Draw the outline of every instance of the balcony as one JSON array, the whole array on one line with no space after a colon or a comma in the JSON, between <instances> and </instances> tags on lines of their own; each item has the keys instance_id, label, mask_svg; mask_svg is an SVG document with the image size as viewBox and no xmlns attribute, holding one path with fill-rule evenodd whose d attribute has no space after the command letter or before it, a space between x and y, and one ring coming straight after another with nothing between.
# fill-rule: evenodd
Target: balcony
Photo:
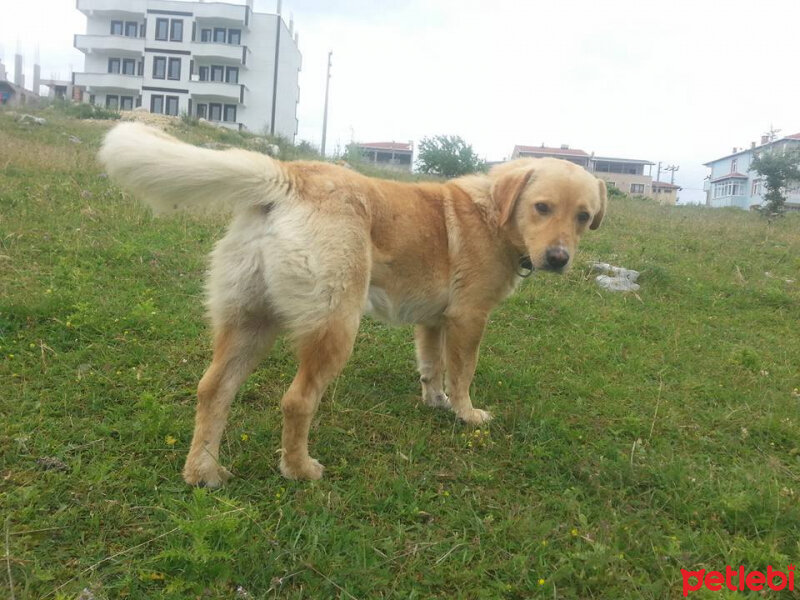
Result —
<instances>
[{"instance_id":1,"label":"balcony","mask_svg":"<svg viewBox=\"0 0 800 600\"><path fill-rule=\"evenodd\" d=\"M213 101L241 103L243 96L243 85L214 81L191 81L189 84L189 90L193 98L198 98L205 101Z\"/></svg>"},{"instance_id":2,"label":"balcony","mask_svg":"<svg viewBox=\"0 0 800 600\"><path fill-rule=\"evenodd\" d=\"M140 91L142 84L142 77L138 76L118 74L114 73L89 73L75 72L73 75L73 84L95 90L108 89L121 90Z\"/></svg>"},{"instance_id":3,"label":"balcony","mask_svg":"<svg viewBox=\"0 0 800 600\"><path fill-rule=\"evenodd\" d=\"M246 64L246 60L245 56L249 51L246 46L209 42L194 42L191 49L195 58L214 60L220 60L223 64L234 65Z\"/></svg>"},{"instance_id":4,"label":"balcony","mask_svg":"<svg viewBox=\"0 0 800 600\"><path fill-rule=\"evenodd\" d=\"M127 18L138 17L142 18L145 14L146 4L145 0L77 0L77 9L86 15L91 16L96 13L102 14L105 16L118 16Z\"/></svg>"},{"instance_id":5,"label":"balcony","mask_svg":"<svg viewBox=\"0 0 800 600\"><path fill-rule=\"evenodd\" d=\"M126 56L141 56L144 51L144 39L140 38L115 35L87 35L79 34L74 36L74 47L84 53L87 54L94 52L114 52Z\"/></svg>"},{"instance_id":6,"label":"balcony","mask_svg":"<svg viewBox=\"0 0 800 600\"><path fill-rule=\"evenodd\" d=\"M192 4L192 9L194 13L194 17L201 20L206 19L213 20L221 25L224 24L230 26L239 26L243 27L247 25L247 8L245 4L238 5L219 2L211 2L207 3ZM176 3L170 3L173 7Z\"/></svg>"}]
</instances>

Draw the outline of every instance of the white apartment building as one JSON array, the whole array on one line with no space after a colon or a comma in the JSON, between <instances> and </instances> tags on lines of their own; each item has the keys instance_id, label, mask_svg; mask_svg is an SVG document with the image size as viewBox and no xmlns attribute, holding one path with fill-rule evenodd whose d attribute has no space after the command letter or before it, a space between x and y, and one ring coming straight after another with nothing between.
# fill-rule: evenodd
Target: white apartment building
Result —
<instances>
[{"instance_id":1,"label":"white apartment building","mask_svg":"<svg viewBox=\"0 0 800 600\"><path fill-rule=\"evenodd\" d=\"M172 115L190 114L231 128L281 135L293 141L297 132L298 77L301 66L301 58L292 22L288 26L279 14L254 13L251 0L243 4L170 0L77 0L77 9L87 16L86 34L75 35L74 46L85 54L84 72L73 73L73 84L85 89L84 100L105 107L129 110L141 106L153 113Z\"/></svg>"}]
</instances>

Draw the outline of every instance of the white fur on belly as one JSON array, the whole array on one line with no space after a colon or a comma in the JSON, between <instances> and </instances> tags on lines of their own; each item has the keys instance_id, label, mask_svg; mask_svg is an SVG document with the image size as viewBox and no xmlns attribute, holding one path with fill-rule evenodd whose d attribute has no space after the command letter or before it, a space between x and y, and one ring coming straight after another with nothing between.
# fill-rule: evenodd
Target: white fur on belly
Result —
<instances>
[{"instance_id":1,"label":"white fur on belly","mask_svg":"<svg viewBox=\"0 0 800 600\"><path fill-rule=\"evenodd\" d=\"M392 298L383 288L371 285L368 290L367 300L365 308L366 313L383 322L390 324L410 324L430 322L436 320L441 314L444 308L445 302L432 301L427 298Z\"/></svg>"}]
</instances>

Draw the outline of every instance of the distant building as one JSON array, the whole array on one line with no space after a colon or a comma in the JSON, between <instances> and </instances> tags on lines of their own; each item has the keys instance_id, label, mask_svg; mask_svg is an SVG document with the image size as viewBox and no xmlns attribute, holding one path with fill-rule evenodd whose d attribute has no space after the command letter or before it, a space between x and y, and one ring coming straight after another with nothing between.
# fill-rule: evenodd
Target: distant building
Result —
<instances>
[{"instance_id":1,"label":"distant building","mask_svg":"<svg viewBox=\"0 0 800 600\"><path fill-rule=\"evenodd\" d=\"M772 140L766 135L762 136L760 146L753 141L748 149L733 148L732 153L704 164L710 171L710 175L705 184L707 205L713 207L735 207L743 209L757 208L764 203L763 195L765 191L762 180L758 173L749 169L755 156L763 151L783 151L795 148L800 149L800 133ZM800 210L800 189L788 190L786 208L792 210Z\"/></svg>"},{"instance_id":2,"label":"distant building","mask_svg":"<svg viewBox=\"0 0 800 600\"><path fill-rule=\"evenodd\" d=\"M22 62L21 58L18 54L15 69L15 82L9 81L6 69L2 62L0 62L0 105L5 106L14 106L18 107L36 103L40 100L38 94L33 91L24 88L24 79L22 75ZM38 72L38 64L36 69Z\"/></svg>"},{"instance_id":3,"label":"distant building","mask_svg":"<svg viewBox=\"0 0 800 600\"><path fill-rule=\"evenodd\" d=\"M652 182L653 197L662 205L675 205L677 202L677 192L683 189L679 186L671 183L658 181Z\"/></svg>"},{"instance_id":4,"label":"distant building","mask_svg":"<svg viewBox=\"0 0 800 600\"><path fill-rule=\"evenodd\" d=\"M364 160L369 163L382 167L405 171L412 171L413 143L381 142L374 142L372 143L359 143L355 145L359 150Z\"/></svg>"},{"instance_id":5,"label":"distant building","mask_svg":"<svg viewBox=\"0 0 800 600\"><path fill-rule=\"evenodd\" d=\"M108 108L128 110L141 106L153 113L201 117L229 128L272 133L294 140L297 132L298 74L301 67L301 58L292 22L287 26L280 15L254 12L252 0L242 4L164 0L77 0L77 9L87 16L86 34L75 35L74 46L85 54L84 72L74 73L72 84L86 88L85 100Z\"/></svg>"},{"instance_id":6,"label":"distant building","mask_svg":"<svg viewBox=\"0 0 800 600\"><path fill-rule=\"evenodd\" d=\"M533 158L552 157L570 161L583 167L590 171L591 155L582 150L576 149L570 149L568 145L562 145L558 148L545 147L543 144L540 146L526 146L516 145L512 153L511 159L524 158Z\"/></svg>"},{"instance_id":7,"label":"distant building","mask_svg":"<svg viewBox=\"0 0 800 600\"><path fill-rule=\"evenodd\" d=\"M571 148L567 145L557 147L515 145L511 159L530 157L534 158L551 157L570 161L584 168L624 192L635 195L641 195L661 200L654 192L651 169L654 163L646 160L603 157L597 157L582 150Z\"/></svg>"}]
</instances>

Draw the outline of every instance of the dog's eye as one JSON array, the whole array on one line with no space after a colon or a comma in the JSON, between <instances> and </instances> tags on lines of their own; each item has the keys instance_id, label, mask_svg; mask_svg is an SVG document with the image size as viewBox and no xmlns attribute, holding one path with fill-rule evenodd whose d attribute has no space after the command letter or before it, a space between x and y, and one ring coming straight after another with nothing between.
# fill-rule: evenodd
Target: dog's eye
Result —
<instances>
[{"instance_id":1,"label":"dog's eye","mask_svg":"<svg viewBox=\"0 0 800 600\"><path fill-rule=\"evenodd\" d=\"M539 202L534 205L537 212L543 215L549 213L550 211L550 206L547 204L543 202Z\"/></svg>"},{"instance_id":2,"label":"dog's eye","mask_svg":"<svg viewBox=\"0 0 800 600\"><path fill-rule=\"evenodd\" d=\"M588 222L590 218L590 214L587 212L582 212L577 215L577 218L580 223L584 223Z\"/></svg>"}]
</instances>

